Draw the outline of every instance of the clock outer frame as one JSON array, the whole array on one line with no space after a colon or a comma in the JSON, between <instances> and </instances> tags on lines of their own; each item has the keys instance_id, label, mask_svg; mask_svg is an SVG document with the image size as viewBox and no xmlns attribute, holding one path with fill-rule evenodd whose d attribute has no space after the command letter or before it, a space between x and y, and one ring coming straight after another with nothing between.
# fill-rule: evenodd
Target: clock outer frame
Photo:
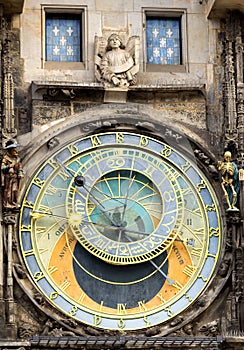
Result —
<instances>
[{"instance_id":1,"label":"clock outer frame","mask_svg":"<svg viewBox=\"0 0 244 350\"><path fill-rule=\"evenodd\" d=\"M149 118L149 123L147 118L140 119L140 123L134 123L139 119L134 119L129 116L125 117L123 116L119 118L119 122L110 116L98 121L95 116L90 119L90 125L85 122L82 125L81 120L73 120L69 128L65 122L58 132L53 129L47 135L43 135L42 142L30 151L26 153L23 159L23 165L34 172L32 159L41 159L41 164L45 157L47 148L50 155L56 152L59 148L72 140L74 134L73 140L75 140L77 135L77 130L75 131L77 124L83 135L90 135L95 132L106 131L110 130L115 131L126 130L131 131L135 130L157 139L162 137L163 141L167 138L167 142L178 150L185 151L188 157L194 159L192 148L192 144L199 146L191 140L191 144L187 138L176 130L171 129L167 126L159 124ZM219 267L224 255L224 249L221 249L220 257L215 270L207 287L197 301L181 313L181 322L176 322L177 318L170 321L174 327L170 331L177 329L187 323L192 319L204 311L211 303L210 299L214 299L219 293L223 287L230 273L230 268L227 272L224 277L217 273ZM32 302L48 315L62 323L63 318L60 314L60 312L47 302L39 303L35 297L38 292L35 285L29 277L27 272L27 278L23 279L19 277L18 273L14 271L15 277L19 284L28 295ZM18 254L15 255L15 260L23 266L25 265L18 246ZM169 333L165 324L161 324L162 336ZM214 190L219 188L217 181L212 181L212 186ZM77 325L76 331L80 333L79 329L83 329L83 325ZM202 169L203 173L205 169L200 162L198 163ZM196 310L196 302L200 305ZM137 124L137 129L133 127ZM224 243L222 241L222 248ZM207 175L205 170L205 176Z\"/></svg>"}]
</instances>

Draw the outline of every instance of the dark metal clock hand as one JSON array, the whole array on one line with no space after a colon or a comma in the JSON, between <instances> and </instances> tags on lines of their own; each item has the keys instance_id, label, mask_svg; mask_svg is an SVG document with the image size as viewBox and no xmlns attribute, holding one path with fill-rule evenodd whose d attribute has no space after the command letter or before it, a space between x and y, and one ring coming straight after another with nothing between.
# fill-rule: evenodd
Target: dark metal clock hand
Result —
<instances>
[{"instance_id":1,"label":"dark metal clock hand","mask_svg":"<svg viewBox=\"0 0 244 350\"><path fill-rule=\"evenodd\" d=\"M86 188L85 184L85 180L83 176L76 176L74 180L76 185L79 187L85 188L83 189L92 197L92 201L90 198L90 201L98 207L104 215L114 226L118 226L114 221L107 213L104 209L106 208L94 197L94 195L89 191L90 190ZM76 187L77 192L81 193L78 191Z\"/></svg>"},{"instance_id":2,"label":"dark metal clock hand","mask_svg":"<svg viewBox=\"0 0 244 350\"><path fill-rule=\"evenodd\" d=\"M85 185L85 178L82 176L76 176L74 182L75 180L75 184L79 187L83 187L89 195L96 199L96 198L92 192L90 191L93 190L93 192L97 191L97 192L105 197L107 198L105 199L110 199L123 205L124 205L124 202L123 202L117 198L110 196L106 193L97 188L96 186L92 187Z\"/></svg>"},{"instance_id":3,"label":"dark metal clock hand","mask_svg":"<svg viewBox=\"0 0 244 350\"><path fill-rule=\"evenodd\" d=\"M116 228L122 228L124 231L126 235L126 232L131 233L147 236L148 236L152 233L147 233L139 231L132 230L125 228L127 227L121 226ZM172 237L172 244L174 241L181 242L185 242L185 240L187 245L193 245L194 247L194 241L193 243L191 239L183 240L178 238L174 238L174 240ZM160 235L160 237L167 238L169 238L169 235ZM127 235L127 237L129 241L129 237Z\"/></svg>"},{"instance_id":4,"label":"dark metal clock hand","mask_svg":"<svg viewBox=\"0 0 244 350\"><path fill-rule=\"evenodd\" d=\"M90 197L90 201L98 207L104 215L114 226L118 226L119 224L118 222L118 224L106 213L105 208L96 198L92 193L85 185L85 180L83 176L76 176L74 180L76 185L80 187L84 188L84 189L89 195L92 199L92 201ZM111 211L111 208L110 210L107 211ZM112 198L112 199L116 200L113 198ZM78 189L77 191L79 192Z\"/></svg>"},{"instance_id":5,"label":"dark metal clock hand","mask_svg":"<svg viewBox=\"0 0 244 350\"><path fill-rule=\"evenodd\" d=\"M147 233L139 231L127 229L126 226L120 226L116 228L118 229L122 229L126 234L126 232L131 233L142 235L147 236L151 234L149 233Z\"/></svg>"},{"instance_id":6,"label":"dark metal clock hand","mask_svg":"<svg viewBox=\"0 0 244 350\"><path fill-rule=\"evenodd\" d=\"M89 186L85 186L85 177L81 175L74 176L76 175L76 172L66 166L60 161L56 157L55 159L59 167L67 173L73 178L76 185L76 186L81 187L83 187L89 195L96 199L92 193L90 191L91 188L87 187ZM115 201L120 202L118 203L124 204L123 202L118 199L112 197L96 188L96 191L103 195L109 199L113 199Z\"/></svg>"},{"instance_id":7,"label":"dark metal clock hand","mask_svg":"<svg viewBox=\"0 0 244 350\"><path fill-rule=\"evenodd\" d=\"M85 183L85 178L82 176L75 176L74 181L77 187L83 187L87 193L91 196L96 203L97 206L100 207L100 209L109 221L114 225L115 225L113 221L111 219L105 212L104 210L105 208L102 204L97 201L97 200L90 191L86 188ZM56 161L59 166L66 172L68 172L71 177L73 178L75 174L75 172L67 167L57 160L57 158L56 157ZM102 210L101 208L102 206L103 208ZM93 204L95 204L94 202Z\"/></svg>"},{"instance_id":8,"label":"dark metal clock hand","mask_svg":"<svg viewBox=\"0 0 244 350\"><path fill-rule=\"evenodd\" d=\"M58 165L62 170L65 170L63 171L67 173L73 178L75 174L75 173L74 171L63 164L61 163L63 162L59 161L57 157L55 158L54 158Z\"/></svg>"},{"instance_id":9,"label":"dark metal clock hand","mask_svg":"<svg viewBox=\"0 0 244 350\"><path fill-rule=\"evenodd\" d=\"M175 282L175 280L170 279L161 269L157 264L156 266L156 264L152 259L148 261L157 269L157 271L161 273L164 278L166 278L166 279L169 283L169 285L173 285ZM132 242L131 238L129 237L125 234L127 239ZM174 242L173 240L172 243Z\"/></svg>"},{"instance_id":10,"label":"dark metal clock hand","mask_svg":"<svg viewBox=\"0 0 244 350\"><path fill-rule=\"evenodd\" d=\"M91 193L89 193L89 191L84 187L85 190L90 194L91 197L92 195L92 200L90 199L92 203L96 205L101 211L104 215L113 225L117 227L118 226L114 220L110 217L106 211L104 206L100 203L99 202ZM110 209L109 211L111 211Z\"/></svg>"},{"instance_id":11,"label":"dark metal clock hand","mask_svg":"<svg viewBox=\"0 0 244 350\"><path fill-rule=\"evenodd\" d=\"M129 181L126 193L124 200L123 210L122 213L121 222L120 224L122 225L124 221L125 217L126 209L127 207L128 197L131 186L133 182L134 177L135 179L135 174L132 180L132 168L130 171L129 177ZM118 242L120 242L122 233L122 227L119 231Z\"/></svg>"},{"instance_id":12,"label":"dark metal clock hand","mask_svg":"<svg viewBox=\"0 0 244 350\"><path fill-rule=\"evenodd\" d=\"M175 282L175 280L170 279L161 269L161 268L156 265L153 260L149 260L149 261L157 270L157 271L161 273L163 277L167 278L166 279L169 283L169 285L173 285Z\"/></svg>"}]
</instances>

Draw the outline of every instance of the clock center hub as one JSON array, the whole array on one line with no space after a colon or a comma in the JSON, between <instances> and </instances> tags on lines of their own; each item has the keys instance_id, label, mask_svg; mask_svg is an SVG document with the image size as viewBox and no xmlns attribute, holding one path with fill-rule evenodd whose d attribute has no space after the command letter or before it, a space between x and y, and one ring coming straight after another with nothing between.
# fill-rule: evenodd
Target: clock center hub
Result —
<instances>
[{"instance_id":1,"label":"clock center hub","mask_svg":"<svg viewBox=\"0 0 244 350\"><path fill-rule=\"evenodd\" d=\"M153 182L146 176L134 170L117 170L108 173L98 180L93 186L88 199L88 205L91 209L89 217L90 221L95 224L98 231L104 236L116 242L126 242L139 241L152 233L157 228L159 221L154 212L156 208L161 218L163 209L162 200L159 191Z\"/></svg>"}]
</instances>

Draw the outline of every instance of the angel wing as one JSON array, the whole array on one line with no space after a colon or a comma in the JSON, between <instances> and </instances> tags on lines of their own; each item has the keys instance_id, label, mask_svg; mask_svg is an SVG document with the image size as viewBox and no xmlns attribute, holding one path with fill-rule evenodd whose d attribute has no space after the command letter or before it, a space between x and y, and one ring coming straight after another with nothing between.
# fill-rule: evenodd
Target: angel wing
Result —
<instances>
[{"instance_id":1,"label":"angel wing","mask_svg":"<svg viewBox=\"0 0 244 350\"><path fill-rule=\"evenodd\" d=\"M95 55L94 59L95 65L95 76L98 81L100 81L102 80L100 70L100 63L103 56L106 51L107 44L107 40L103 37L95 36Z\"/></svg>"},{"instance_id":2,"label":"angel wing","mask_svg":"<svg viewBox=\"0 0 244 350\"><path fill-rule=\"evenodd\" d=\"M128 40L125 50L129 52L133 59L135 64L133 68L132 69L132 73L133 75L137 73L139 70L139 63L140 45L140 40L139 36L131 36Z\"/></svg>"}]
</instances>

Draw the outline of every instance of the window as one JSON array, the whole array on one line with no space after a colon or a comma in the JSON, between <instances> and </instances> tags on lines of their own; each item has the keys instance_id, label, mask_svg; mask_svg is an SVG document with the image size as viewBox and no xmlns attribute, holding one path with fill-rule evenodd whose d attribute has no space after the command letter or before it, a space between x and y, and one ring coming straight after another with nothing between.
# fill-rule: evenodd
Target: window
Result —
<instances>
[{"instance_id":1,"label":"window","mask_svg":"<svg viewBox=\"0 0 244 350\"><path fill-rule=\"evenodd\" d=\"M53 6L45 6L43 9L43 56L44 68L53 69L85 69L86 53L86 44L85 17L86 12L84 7L70 7L69 9L65 8L57 8Z\"/></svg>"},{"instance_id":2,"label":"window","mask_svg":"<svg viewBox=\"0 0 244 350\"><path fill-rule=\"evenodd\" d=\"M181 64L181 55L180 24L180 20L177 18L151 18L146 20L146 31L147 53L147 64L172 64L177 65Z\"/></svg>"},{"instance_id":3,"label":"window","mask_svg":"<svg viewBox=\"0 0 244 350\"><path fill-rule=\"evenodd\" d=\"M82 48L81 43L81 24L80 17L76 15L56 14L46 14L46 61L65 62L81 62L81 52Z\"/></svg>"},{"instance_id":4,"label":"window","mask_svg":"<svg viewBox=\"0 0 244 350\"><path fill-rule=\"evenodd\" d=\"M146 10L145 13L145 53L146 71L185 71L186 56L185 37L185 16L184 12L174 12L150 11Z\"/></svg>"}]
</instances>

